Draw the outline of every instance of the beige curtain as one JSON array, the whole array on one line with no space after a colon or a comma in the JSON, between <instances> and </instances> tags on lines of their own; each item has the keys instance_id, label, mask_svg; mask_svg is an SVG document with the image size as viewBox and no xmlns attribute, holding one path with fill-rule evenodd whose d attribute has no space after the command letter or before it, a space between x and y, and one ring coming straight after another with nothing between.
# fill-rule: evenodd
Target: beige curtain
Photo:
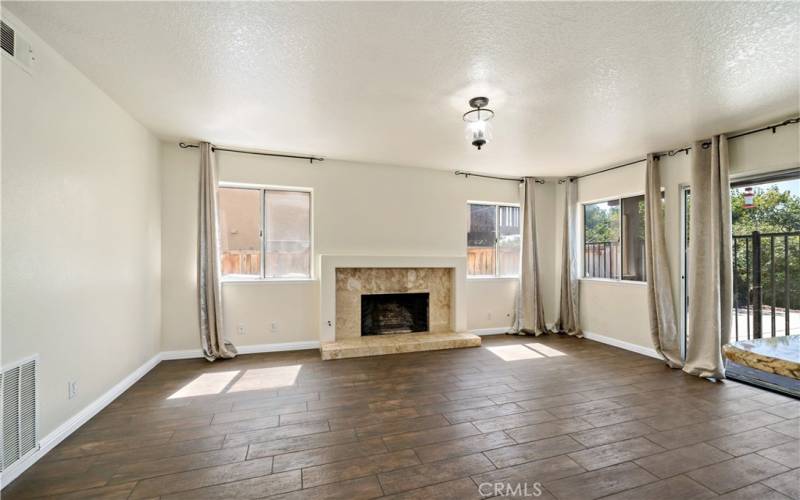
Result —
<instances>
[{"instance_id":1,"label":"beige curtain","mask_svg":"<svg viewBox=\"0 0 800 500\"><path fill-rule=\"evenodd\" d=\"M645 215L646 219L645 228L645 256L650 328L651 337L655 349L672 369L682 367L678 329L676 321L670 269L665 236L659 160L651 153L647 157L645 198L646 206Z\"/></svg>"},{"instance_id":2,"label":"beige curtain","mask_svg":"<svg viewBox=\"0 0 800 500\"><path fill-rule=\"evenodd\" d=\"M210 361L220 358L233 358L237 353L235 347L224 339L221 294L220 243L218 220L217 177L213 148L209 143L203 142L199 147L201 156L200 162L198 245L198 260L197 275L199 298L199 315L200 331L204 357Z\"/></svg>"},{"instance_id":3,"label":"beige curtain","mask_svg":"<svg viewBox=\"0 0 800 500\"><path fill-rule=\"evenodd\" d=\"M576 213L577 205L577 179L570 179L565 182L563 229L561 255L561 275L559 317L555 324L556 331L563 332L571 335L582 336L579 321L579 287L577 261L576 227L577 223Z\"/></svg>"},{"instance_id":4,"label":"beige curtain","mask_svg":"<svg viewBox=\"0 0 800 500\"><path fill-rule=\"evenodd\" d=\"M517 305L513 333L539 335L546 332L539 274L535 217L535 179L527 176L524 180L524 189L522 213L522 254L520 287L517 296Z\"/></svg>"},{"instance_id":5,"label":"beige curtain","mask_svg":"<svg viewBox=\"0 0 800 500\"><path fill-rule=\"evenodd\" d=\"M684 369L687 373L701 377L720 379L725 377L721 347L729 342L732 316L732 262L731 247L732 233L728 151L727 138L723 135L712 138L710 147L703 148L702 142L696 142L692 148L690 230L688 271L689 283L688 334L686 359Z\"/></svg>"}]
</instances>

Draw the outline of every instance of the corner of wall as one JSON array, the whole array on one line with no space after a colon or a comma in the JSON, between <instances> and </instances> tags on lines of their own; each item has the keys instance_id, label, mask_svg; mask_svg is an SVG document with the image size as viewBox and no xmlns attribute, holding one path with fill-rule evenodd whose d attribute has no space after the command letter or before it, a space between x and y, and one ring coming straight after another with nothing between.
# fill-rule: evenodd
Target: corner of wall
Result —
<instances>
[{"instance_id":1,"label":"corner of wall","mask_svg":"<svg viewBox=\"0 0 800 500\"><path fill-rule=\"evenodd\" d=\"M36 69L29 74L3 56L2 60L3 110L2 138L3 188L2 232L5 243L3 250L3 360L7 363L38 352L42 368L40 376L41 435L49 436L70 422L160 352L161 272L161 204L158 139L100 88L4 7L2 11L37 49ZM79 383L78 395L68 399L65 380Z\"/></svg>"}]
</instances>

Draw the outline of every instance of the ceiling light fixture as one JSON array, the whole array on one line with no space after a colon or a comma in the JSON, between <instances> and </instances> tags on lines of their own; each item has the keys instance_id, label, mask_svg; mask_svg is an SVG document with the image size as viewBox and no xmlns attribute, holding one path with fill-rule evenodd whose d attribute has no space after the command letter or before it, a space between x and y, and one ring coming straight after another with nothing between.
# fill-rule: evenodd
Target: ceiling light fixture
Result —
<instances>
[{"instance_id":1,"label":"ceiling light fixture","mask_svg":"<svg viewBox=\"0 0 800 500\"><path fill-rule=\"evenodd\" d=\"M479 150L484 146L491 137L491 132L489 122L494 116L494 111L485 107L489 104L489 99L485 97L475 97L469 100L469 104L473 109L463 114L463 120L467 123L466 130L467 139L471 141L471 144Z\"/></svg>"}]
</instances>

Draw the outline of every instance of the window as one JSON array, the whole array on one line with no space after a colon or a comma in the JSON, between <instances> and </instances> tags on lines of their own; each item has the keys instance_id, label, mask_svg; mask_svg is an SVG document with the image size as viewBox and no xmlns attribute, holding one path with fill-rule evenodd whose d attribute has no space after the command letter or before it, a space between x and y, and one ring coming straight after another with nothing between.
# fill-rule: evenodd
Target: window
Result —
<instances>
[{"instance_id":1,"label":"window","mask_svg":"<svg viewBox=\"0 0 800 500\"><path fill-rule=\"evenodd\" d=\"M646 282L645 263L645 195L639 195L599 202L584 205L584 277Z\"/></svg>"},{"instance_id":2,"label":"window","mask_svg":"<svg viewBox=\"0 0 800 500\"><path fill-rule=\"evenodd\" d=\"M311 278L311 193L307 191L297 191L251 187L219 187L219 213L222 259L222 276L230 278L271 279Z\"/></svg>"},{"instance_id":3,"label":"window","mask_svg":"<svg viewBox=\"0 0 800 500\"><path fill-rule=\"evenodd\" d=\"M519 275L520 269L520 250L521 246L520 229L520 210L518 206L483 203L469 203L469 228L467 237L468 275L476 277L515 277Z\"/></svg>"},{"instance_id":4,"label":"window","mask_svg":"<svg viewBox=\"0 0 800 500\"><path fill-rule=\"evenodd\" d=\"M248 189L220 188L218 193L219 203L219 215L222 261L222 275L257 277L261 277L261 198L262 194L261 190Z\"/></svg>"},{"instance_id":5,"label":"window","mask_svg":"<svg viewBox=\"0 0 800 500\"><path fill-rule=\"evenodd\" d=\"M623 280L646 282L645 259L645 195L641 195L622 199L621 235L622 239L622 265L621 271Z\"/></svg>"},{"instance_id":6,"label":"window","mask_svg":"<svg viewBox=\"0 0 800 500\"><path fill-rule=\"evenodd\" d=\"M617 258L619 246L619 200L610 200L602 202L584 205L584 276L614 279L619 279L617 263Z\"/></svg>"}]
</instances>

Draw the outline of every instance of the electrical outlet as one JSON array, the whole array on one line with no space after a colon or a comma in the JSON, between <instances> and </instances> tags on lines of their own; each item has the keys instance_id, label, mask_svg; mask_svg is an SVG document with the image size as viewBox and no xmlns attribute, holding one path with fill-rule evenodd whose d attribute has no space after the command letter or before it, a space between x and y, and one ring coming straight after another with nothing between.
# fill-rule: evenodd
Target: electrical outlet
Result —
<instances>
[{"instance_id":1,"label":"electrical outlet","mask_svg":"<svg viewBox=\"0 0 800 500\"><path fill-rule=\"evenodd\" d=\"M245 325L243 324L239 324L237 328L237 331L238 335L245 335L246 333Z\"/></svg>"},{"instance_id":2,"label":"electrical outlet","mask_svg":"<svg viewBox=\"0 0 800 500\"><path fill-rule=\"evenodd\" d=\"M271 324L270 331L274 333L279 331L279 329L278 322L271 322Z\"/></svg>"},{"instance_id":3,"label":"electrical outlet","mask_svg":"<svg viewBox=\"0 0 800 500\"><path fill-rule=\"evenodd\" d=\"M68 381L68 399L72 399L76 397L77 395L77 381Z\"/></svg>"},{"instance_id":4,"label":"electrical outlet","mask_svg":"<svg viewBox=\"0 0 800 500\"><path fill-rule=\"evenodd\" d=\"M492 314L493 313L489 312L487 314L487 320L491 320L492 318Z\"/></svg>"}]
</instances>

